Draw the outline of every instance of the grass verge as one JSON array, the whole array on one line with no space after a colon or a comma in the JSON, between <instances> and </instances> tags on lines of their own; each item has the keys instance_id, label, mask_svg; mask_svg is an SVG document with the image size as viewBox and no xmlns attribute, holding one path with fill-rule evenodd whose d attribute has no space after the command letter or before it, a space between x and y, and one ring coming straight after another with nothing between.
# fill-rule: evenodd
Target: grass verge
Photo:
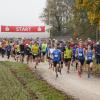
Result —
<instances>
[{"instance_id":1,"label":"grass verge","mask_svg":"<svg viewBox=\"0 0 100 100\"><path fill-rule=\"evenodd\" d=\"M41 76L40 78L36 73L33 73L27 66L27 65L19 63L11 62L0 62L0 100L72 100L72 98L70 98L63 93L60 92L46 83L45 81L41 80Z\"/></svg>"},{"instance_id":2,"label":"grass verge","mask_svg":"<svg viewBox=\"0 0 100 100\"><path fill-rule=\"evenodd\" d=\"M96 65L95 63L95 67L93 69L93 74L98 77L100 77L100 65Z\"/></svg>"}]
</instances>

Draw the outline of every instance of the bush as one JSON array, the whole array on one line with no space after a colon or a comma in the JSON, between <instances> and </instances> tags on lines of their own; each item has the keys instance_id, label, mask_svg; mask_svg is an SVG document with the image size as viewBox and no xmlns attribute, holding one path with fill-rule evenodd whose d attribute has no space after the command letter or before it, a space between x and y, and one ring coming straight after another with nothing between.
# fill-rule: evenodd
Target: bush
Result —
<instances>
[{"instance_id":1,"label":"bush","mask_svg":"<svg viewBox=\"0 0 100 100\"><path fill-rule=\"evenodd\" d=\"M100 65L96 65L93 70L93 72L95 75L99 74L100 76Z\"/></svg>"}]
</instances>

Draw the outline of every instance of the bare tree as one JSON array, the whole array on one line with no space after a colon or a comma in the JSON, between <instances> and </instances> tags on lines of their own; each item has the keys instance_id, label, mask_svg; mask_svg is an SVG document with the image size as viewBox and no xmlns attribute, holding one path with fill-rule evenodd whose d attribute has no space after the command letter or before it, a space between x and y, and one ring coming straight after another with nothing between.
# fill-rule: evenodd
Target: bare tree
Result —
<instances>
[{"instance_id":1,"label":"bare tree","mask_svg":"<svg viewBox=\"0 0 100 100\"><path fill-rule=\"evenodd\" d=\"M70 19L71 21L71 19L73 16L72 6L72 2L69 2L74 0L47 0L47 4L46 7L43 12L42 16L44 17L43 20L45 23L51 26L52 26L51 32L54 34L60 35L60 34L64 33L64 31L66 28L66 24Z\"/></svg>"}]
</instances>

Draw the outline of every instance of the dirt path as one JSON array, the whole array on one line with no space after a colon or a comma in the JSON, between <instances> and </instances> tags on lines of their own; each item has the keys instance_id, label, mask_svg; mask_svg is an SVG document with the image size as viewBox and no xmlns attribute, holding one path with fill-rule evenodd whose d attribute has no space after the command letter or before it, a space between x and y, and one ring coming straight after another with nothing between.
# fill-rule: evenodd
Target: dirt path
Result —
<instances>
[{"instance_id":1,"label":"dirt path","mask_svg":"<svg viewBox=\"0 0 100 100\"><path fill-rule=\"evenodd\" d=\"M65 92L66 94L71 95L80 100L100 100L100 79L98 78L91 77L89 80L87 77L88 76L84 74L82 77L83 78L79 78L77 74L74 70L71 70L70 74L67 74L65 70L66 70L65 68L63 69L62 74L61 76L60 74L58 79L55 78L55 74L52 70L48 69L49 65L48 67L48 63L40 63L37 69L38 72L44 79L45 80L50 84L56 88L60 90ZM32 63L30 63L29 66L31 68L34 70L34 64ZM4 61L6 60L5 58L3 59L2 60L0 56L0 61Z\"/></svg>"},{"instance_id":2,"label":"dirt path","mask_svg":"<svg viewBox=\"0 0 100 100\"><path fill-rule=\"evenodd\" d=\"M48 63L41 63L38 67L38 69L37 70L44 79L45 80L50 84L57 88L58 89L65 92L66 93L73 96L78 99L81 100L100 100L100 79L98 78L91 77L91 79L88 79L86 75L84 74L82 78L79 78L75 71L73 69L70 74L67 74L65 70L66 70L65 68L63 69L62 74L61 76L60 74L58 79L55 78L55 74L52 70L48 69L49 65L48 67ZM34 70L34 64L29 64L30 68L33 68Z\"/></svg>"}]
</instances>

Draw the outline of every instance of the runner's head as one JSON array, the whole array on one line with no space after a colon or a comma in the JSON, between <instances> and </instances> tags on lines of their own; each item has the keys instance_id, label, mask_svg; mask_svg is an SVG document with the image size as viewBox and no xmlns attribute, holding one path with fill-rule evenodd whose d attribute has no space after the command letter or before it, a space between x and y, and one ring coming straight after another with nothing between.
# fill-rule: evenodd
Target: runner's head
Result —
<instances>
[{"instance_id":1,"label":"runner's head","mask_svg":"<svg viewBox=\"0 0 100 100\"><path fill-rule=\"evenodd\" d=\"M79 41L79 47L82 47L83 46L83 42L81 41Z\"/></svg>"},{"instance_id":2,"label":"runner's head","mask_svg":"<svg viewBox=\"0 0 100 100\"><path fill-rule=\"evenodd\" d=\"M55 49L58 49L58 45L55 45Z\"/></svg>"},{"instance_id":3,"label":"runner's head","mask_svg":"<svg viewBox=\"0 0 100 100\"><path fill-rule=\"evenodd\" d=\"M89 44L88 46L88 50L91 50L91 46Z\"/></svg>"},{"instance_id":4,"label":"runner's head","mask_svg":"<svg viewBox=\"0 0 100 100\"><path fill-rule=\"evenodd\" d=\"M98 46L100 43L98 40L96 43Z\"/></svg>"},{"instance_id":5,"label":"runner's head","mask_svg":"<svg viewBox=\"0 0 100 100\"><path fill-rule=\"evenodd\" d=\"M27 47L30 45L26 44L26 48Z\"/></svg>"},{"instance_id":6,"label":"runner's head","mask_svg":"<svg viewBox=\"0 0 100 100\"><path fill-rule=\"evenodd\" d=\"M77 48L77 43L75 43L74 46L75 47Z\"/></svg>"},{"instance_id":7,"label":"runner's head","mask_svg":"<svg viewBox=\"0 0 100 100\"><path fill-rule=\"evenodd\" d=\"M51 44L51 48L55 48L55 45L53 44Z\"/></svg>"},{"instance_id":8,"label":"runner's head","mask_svg":"<svg viewBox=\"0 0 100 100\"><path fill-rule=\"evenodd\" d=\"M43 43L46 44L46 40L43 40Z\"/></svg>"},{"instance_id":9,"label":"runner's head","mask_svg":"<svg viewBox=\"0 0 100 100\"><path fill-rule=\"evenodd\" d=\"M38 45L37 40L36 42L35 40L34 45Z\"/></svg>"},{"instance_id":10,"label":"runner's head","mask_svg":"<svg viewBox=\"0 0 100 100\"><path fill-rule=\"evenodd\" d=\"M68 47L69 50L70 48L70 44L69 43L67 47Z\"/></svg>"}]
</instances>

